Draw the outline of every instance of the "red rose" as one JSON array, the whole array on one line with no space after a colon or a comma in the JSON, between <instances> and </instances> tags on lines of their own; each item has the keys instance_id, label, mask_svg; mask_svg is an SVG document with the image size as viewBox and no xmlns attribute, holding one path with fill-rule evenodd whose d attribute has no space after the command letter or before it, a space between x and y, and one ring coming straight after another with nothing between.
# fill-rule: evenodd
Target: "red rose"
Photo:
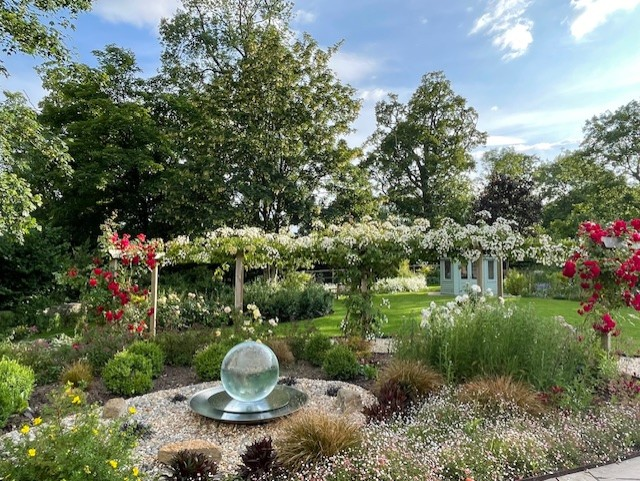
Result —
<instances>
[{"instance_id":1,"label":"red rose","mask_svg":"<svg viewBox=\"0 0 640 481\"><path fill-rule=\"evenodd\" d=\"M562 273L565 277L572 278L573 278L576 273L576 265L574 261L569 260L565 262L565 264Z\"/></svg>"},{"instance_id":2,"label":"red rose","mask_svg":"<svg viewBox=\"0 0 640 481\"><path fill-rule=\"evenodd\" d=\"M91 278L89 281L89 285L92 287L96 287L97 283L97 280L95 278Z\"/></svg>"}]
</instances>

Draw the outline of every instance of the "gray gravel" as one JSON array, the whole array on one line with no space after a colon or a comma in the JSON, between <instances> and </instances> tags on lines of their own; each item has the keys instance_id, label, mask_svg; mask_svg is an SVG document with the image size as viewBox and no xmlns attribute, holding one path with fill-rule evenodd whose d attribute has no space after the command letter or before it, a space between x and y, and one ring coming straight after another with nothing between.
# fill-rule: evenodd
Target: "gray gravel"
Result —
<instances>
[{"instance_id":1,"label":"gray gravel","mask_svg":"<svg viewBox=\"0 0 640 481\"><path fill-rule=\"evenodd\" d=\"M155 460L159 449L166 444L194 439L201 439L209 441L220 446L222 453L220 468L226 472L233 471L240 460L240 455L244 450L245 446L265 436L278 437L283 420L277 420L267 424L248 426L221 423L194 413L189 409L188 398L202 390L218 386L220 382L210 382L157 392L133 398L127 400L128 406L135 406L136 412L131 419L148 425L152 430L152 435L146 439L142 439L136 449L139 465L145 472L159 473L162 468ZM374 396L364 389L357 386L337 381L328 381L299 379L295 387L306 393L310 399L304 409L321 410L331 414L339 415L335 406L335 397L330 397L325 394L328 386L335 385L355 391L362 396L363 404L368 405L374 402ZM348 421L360 424L364 423L364 417L360 412L347 415ZM171 401L178 394L185 396L187 400L176 402Z\"/></svg>"}]
</instances>

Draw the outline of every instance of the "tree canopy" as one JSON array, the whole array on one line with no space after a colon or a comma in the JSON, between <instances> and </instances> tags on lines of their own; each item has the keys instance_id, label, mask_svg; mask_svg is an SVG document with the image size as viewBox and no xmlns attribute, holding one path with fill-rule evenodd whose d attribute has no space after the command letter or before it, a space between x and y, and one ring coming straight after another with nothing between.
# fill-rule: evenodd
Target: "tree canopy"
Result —
<instances>
[{"instance_id":1,"label":"tree canopy","mask_svg":"<svg viewBox=\"0 0 640 481\"><path fill-rule=\"evenodd\" d=\"M72 27L71 21L79 12L90 8L92 0L3 0L0 10L0 47L4 55L11 55L19 52L31 55L36 55L60 61L66 58L67 50L61 37L60 30ZM0 73L7 74L3 59L0 57Z\"/></svg>"},{"instance_id":2,"label":"tree canopy","mask_svg":"<svg viewBox=\"0 0 640 481\"><path fill-rule=\"evenodd\" d=\"M478 114L472 107L468 106L465 99L454 92L450 83L442 72L432 72L423 76L421 83L407 104L402 104L394 93L376 105L377 129L370 140L373 149L366 162L379 186L399 215L437 219L447 216L462 218L470 204L470 187L465 176L475 165L470 150L485 143L487 134L476 129Z\"/></svg>"}]
</instances>

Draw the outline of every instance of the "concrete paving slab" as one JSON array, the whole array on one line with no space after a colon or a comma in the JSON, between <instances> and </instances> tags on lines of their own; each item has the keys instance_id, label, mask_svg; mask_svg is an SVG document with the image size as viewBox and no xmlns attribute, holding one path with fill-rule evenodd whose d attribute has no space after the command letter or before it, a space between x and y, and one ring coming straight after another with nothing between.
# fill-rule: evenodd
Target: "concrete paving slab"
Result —
<instances>
[{"instance_id":1,"label":"concrete paving slab","mask_svg":"<svg viewBox=\"0 0 640 481\"><path fill-rule=\"evenodd\" d=\"M640 481L640 457L635 457L622 462L599 467L589 470L590 474L600 481Z\"/></svg>"},{"instance_id":2,"label":"concrete paving slab","mask_svg":"<svg viewBox=\"0 0 640 481\"><path fill-rule=\"evenodd\" d=\"M557 478L553 478L549 481L555 480L560 481L596 481L596 478L592 476L589 472L578 472L576 473L569 474Z\"/></svg>"}]
</instances>

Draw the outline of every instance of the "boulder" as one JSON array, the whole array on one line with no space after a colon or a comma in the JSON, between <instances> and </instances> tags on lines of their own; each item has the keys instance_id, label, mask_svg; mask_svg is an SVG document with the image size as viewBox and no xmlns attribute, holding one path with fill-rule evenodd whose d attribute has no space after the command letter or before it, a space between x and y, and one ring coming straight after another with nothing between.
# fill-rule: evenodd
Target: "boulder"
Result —
<instances>
[{"instance_id":1,"label":"boulder","mask_svg":"<svg viewBox=\"0 0 640 481\"><path fill-rule=\"evenodd\" d=\"M168 465L177 453L185 450L196 453L202 454L209 457L218 463L221 461L222 455L220 447L208 441L199 439L194 439L172 443L163 446L159 449L157 457L158 462Z\"/></svg>"},{"instance_id":2,"label":"boulder","mask_svg":"<svg viewBox=\"0 0 640 481\"><path fill-rule=\"evenodd\" d=\"M343 414L348 414L361 411L363 406L362 405L362 399L361 395L349 389L341 388L338 392L336 397L335 404L336 408Z\"/></svg>"},{"instance_id":3,"label":"boulder","mask_svg":"<svg viewBox=\"0 0 640 481\"><path fill-rule=\"evenodd\" d=\"M103 409L102 417L108 419L115 419L124 416L128 412L127 408L127 404L123 398L114 398L107 401L104 406Z\"/></svg>"}]
</instances>

